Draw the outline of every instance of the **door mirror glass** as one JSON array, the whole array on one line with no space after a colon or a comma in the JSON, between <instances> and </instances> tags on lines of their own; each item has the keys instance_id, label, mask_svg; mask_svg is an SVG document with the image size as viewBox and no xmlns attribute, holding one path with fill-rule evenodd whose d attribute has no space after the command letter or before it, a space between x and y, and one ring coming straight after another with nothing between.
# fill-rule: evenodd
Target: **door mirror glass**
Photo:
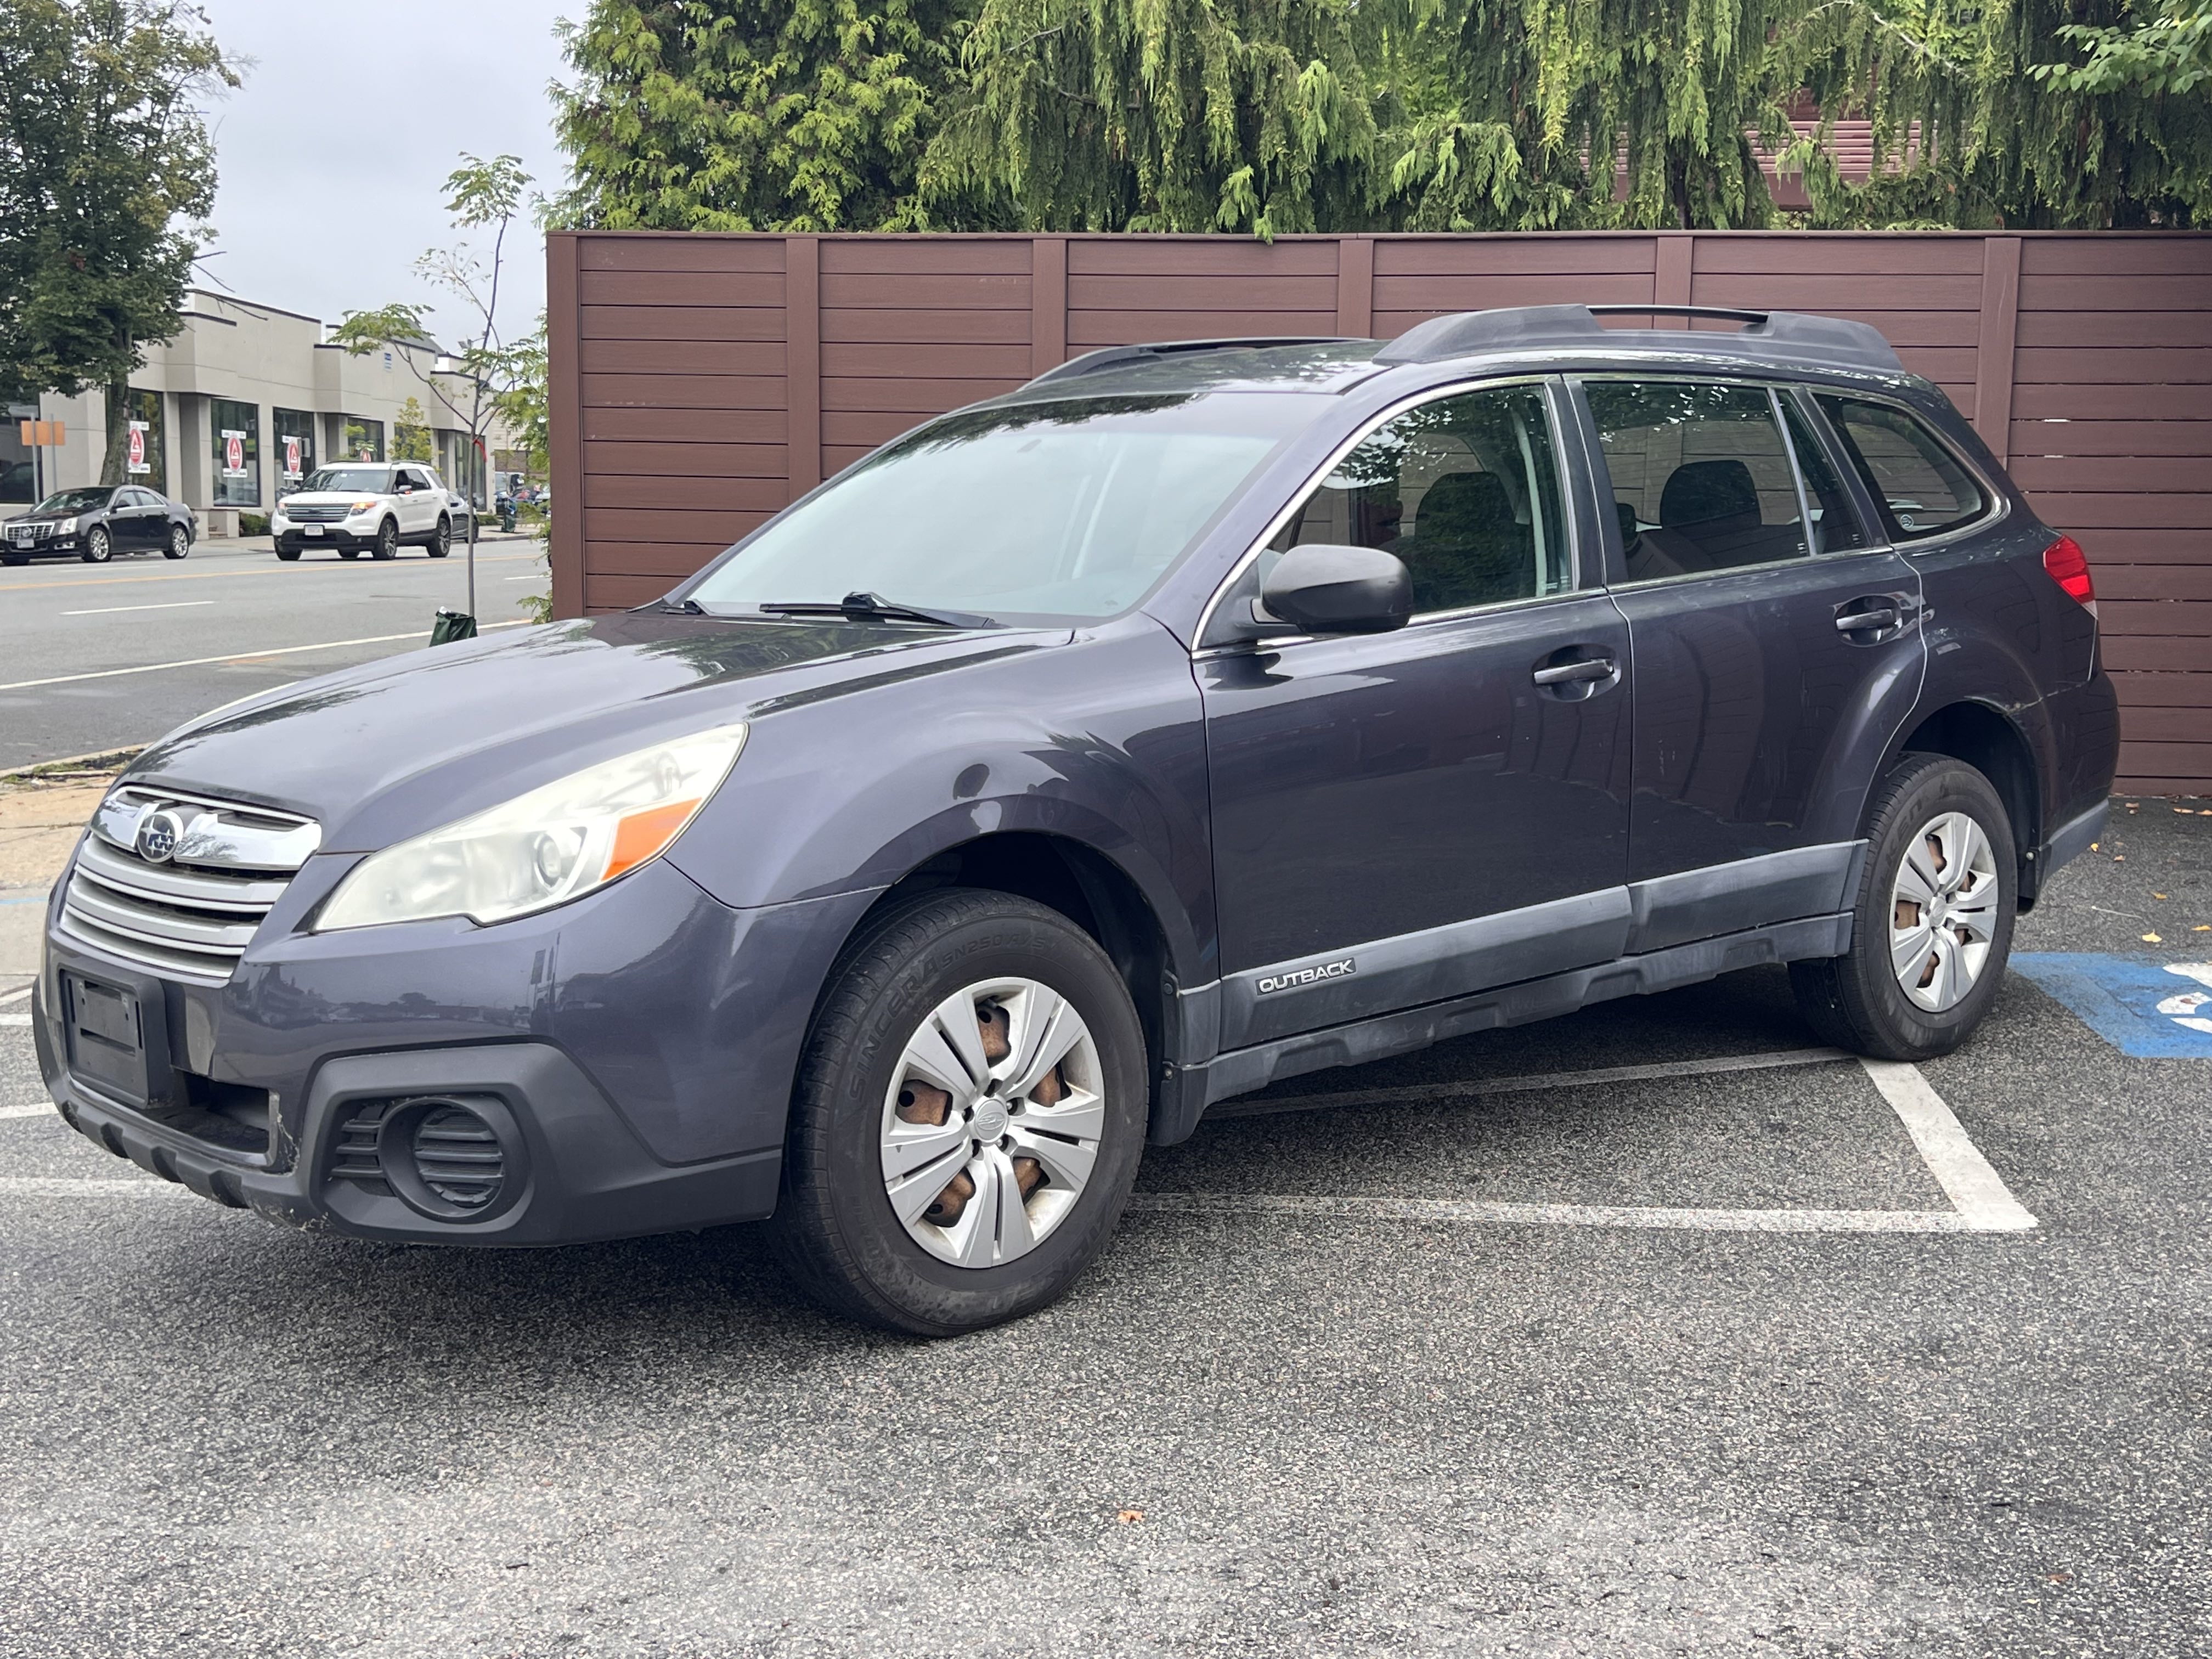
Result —
<instances>
[{"instance_id":1,"label":"door mirror glass","mask_svg":"<svg viewBox=\"0 0 2212 1659\"><path fill-rule=\"evenodd\" d=\"M1392 553L1369 547L1310 544L1289 549L1275 563L1262 582L1261 605L1267 615L1255 615L1255 621L1279 620L1310 635L1384 633L1404 626L1413 612L1414 584L1406 562Z\"/></svg>"}]
</instances>

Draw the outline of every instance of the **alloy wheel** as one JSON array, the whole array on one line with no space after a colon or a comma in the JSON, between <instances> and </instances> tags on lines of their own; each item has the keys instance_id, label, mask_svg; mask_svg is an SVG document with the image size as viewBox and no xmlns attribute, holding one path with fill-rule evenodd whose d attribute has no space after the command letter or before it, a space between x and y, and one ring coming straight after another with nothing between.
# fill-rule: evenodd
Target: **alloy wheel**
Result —
<instances>
[{"instance_id":1,"label":"alloy wheel","mask_svg":"<svg viewBox=\"0 0 2212 1659\"><path fill-rule=\"evenodd\" d=\"M886 1194L907 1233L933 1255L959 1267L981 1269L1015 1261L1039 1245L1073 1211L1091 1176L1106 1121L1102 1066L1092 1035L1072 1002L1030 978L1007 978L973 984L940 1002L906 1043L884 1102L880 1156Z\"/></svg>"},{"instance_id":2,"label":"alloy wheel","mask_svg":"<svg viewBox=\"0 0 2212 1659\"><path fill-rule=\"evenodd\" d=\"M86 562L97 563L108 562L112 556L112 538L104 528L95 527L88 533L82 558Z\"/></svg>"},{"instance_id":3,"label":"alloy wheel","mask_svg":"<svg viewBox=\"0 0 2212 1659\"><path fill-rule=\"evenodd\" d=\"M1964 1000L1981 977L1993 944L2001 909L2002 884L1989 837L1972 817L1949 811L1930 820L1908 844L1893 885L1891 913L1890 958L1902 991L1916 1006L1931 1012L1944 1012Z\"/></svg>"}]
</instances>

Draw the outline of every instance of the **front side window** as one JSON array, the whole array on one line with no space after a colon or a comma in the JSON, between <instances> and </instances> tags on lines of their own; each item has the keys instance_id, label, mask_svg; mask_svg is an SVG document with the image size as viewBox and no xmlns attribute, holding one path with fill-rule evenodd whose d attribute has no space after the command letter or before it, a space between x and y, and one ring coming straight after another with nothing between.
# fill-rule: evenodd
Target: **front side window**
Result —
<instances>
[{"instance_id":1,"label":"front side window","mask_svg":"<svg viewBox=\"0 0 2212 1659\"><path fill-rule=\"evenodd\" d=\"M1584 388L1610 477L1631 582L1757 566L1808 555L1796 477L1771 394L1763 387L1717 383L1592 380Z\"/></svg>"},{"instance_id":2,"label":"front side window","mask_svg":"<svg viewBox=\"0 0 2212 1659\"><path fill-rule=\"evenodd\" d=\"M1415 615L1432 613L1544 596L1571 586L1571 567L1544 393L1537 386L1515 386L1468 392L1429 401L1392 418L1362 441L1312 492L1269 545L1271 555L1305 544L1353 544L1393 552L1406 563L1412 578ZM1261 578L1273 560L1262 556Z\"/></svg>"},{"instance_id":3,"label":"front side window","mask_svg":"<svg viewBox=\"0 0 2212 1659\"><path fill-rule=\"evenodd\" d=\"M1243 395L1180 395L1104 396L974 410L945 416L864 461L817 495L774 520L708 572L687 596L708 607L828 603L862 591L892 603L986 615L1005 623L1103 620L1133 606L1184 553L1288 432L1312 420L1312 399Z\"/></svg>"},{"instance_id":4,"label":"front side window","mask_svg":"<svg viewBox=\"0 0 2212 1659\"><path fill-rule=\"evenodd\" d=\"M1905 543L1945 533L1981 518L1989 504L1983 489L1941 440L1917 418L1896 406L1825 394L1819 398L1873 497L1881 506L1892 540Z\"/></svg>"}]
</instances>

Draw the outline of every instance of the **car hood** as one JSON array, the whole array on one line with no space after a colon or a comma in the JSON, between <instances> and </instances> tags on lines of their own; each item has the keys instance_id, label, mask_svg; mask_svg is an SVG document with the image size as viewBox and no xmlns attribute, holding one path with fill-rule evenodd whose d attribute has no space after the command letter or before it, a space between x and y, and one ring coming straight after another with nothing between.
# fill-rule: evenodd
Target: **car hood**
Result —
<instances>
[{"instance_id":1,"label":"car hood","mask_svg":"<svg viewBox=\"0 0 2212 1659\"><path fill-rule=\"evenodd\" d=\"M276 504L276 511L282 512L286 507L295 504L328 505L341 505L373 496L381 500L389 493L369 490L350 491L297 491L286 495Z\"/></svg>"},{"instance_id":2,"label":"car hood","mask_svg":"<svg viewBox=\"0 0 2212 1659\"><path fill-rule=\"evenodd\" d=\"M870 621L732 621L653 611L544 625L396 656L252 697L180 729L147 750L125 776L131 781L306 813L322 823L324 851L368 851L489 806L593 763L716 725L769 717L779 708L884 687L1067 641L1069 631L997 629L955 632Z\"/></svg>"}]
</instances>

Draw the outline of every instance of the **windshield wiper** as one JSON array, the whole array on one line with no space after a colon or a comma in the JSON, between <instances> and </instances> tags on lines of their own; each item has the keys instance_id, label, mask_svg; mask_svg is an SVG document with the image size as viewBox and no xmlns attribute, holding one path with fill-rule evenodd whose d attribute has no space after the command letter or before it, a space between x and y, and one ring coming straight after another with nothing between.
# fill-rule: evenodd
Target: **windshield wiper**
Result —
<instances>
[{"instance_id":1,"label":"windshield wiper","mask_svg":"<svg viewBox=\"0 0 2212 1659\"><path fill-rule=\"evenodd\" d=\"M653 602L648 608L665 613L704 616L712 614L696 600L689 598L678 600L664 598Z\"/></svg>"},{"instance_id":2,"label":"windshield wiper","mask_svg":"<svg viewBox=\"0 0 2212 1659\"><path fill-rule=\"evenodd\" d=\"M763 613L799 616L840 616L854 619L910 621L956 629L994 628L1000 625L994 618L976 614L929 609L888 600L871 592L860 591L848 593L839 602L766 602L757 607Z\"/></svg>"}]
</instances>

